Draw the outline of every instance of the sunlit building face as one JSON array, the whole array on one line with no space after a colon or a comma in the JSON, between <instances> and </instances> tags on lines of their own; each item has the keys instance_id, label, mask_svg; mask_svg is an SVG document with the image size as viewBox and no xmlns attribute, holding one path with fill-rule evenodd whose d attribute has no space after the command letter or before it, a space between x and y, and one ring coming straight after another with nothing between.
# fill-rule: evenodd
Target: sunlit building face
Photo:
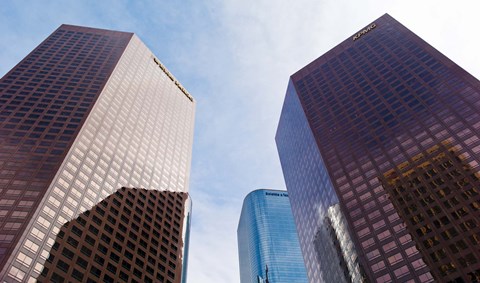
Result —
<instances>
[{"instance_id":1,"label":"sunlit building face","mask_svg":"<svg viewBox=\"0 0 480 283\"><path fill-rule=\"evenodd\" d=\"M0 80L0 252L1 282L34 282L40 273L62 225L83 213L122 187L136 187L163 191L188 192L195 101L135 34L63 25Z\"/></svg>"},{"instance_id":2,"label":"sunlit building face","mask_svg":"<svg viewBox=\"0 0 480 283\"><path fill-rule=\"evenodd\" d=\"M384 15L302 69L291 76L276 136L277 145L310 281L315 282L335 282L339 278L359 274L360 281L393 282L416 280L420 282L463 280L467 282L480 279L480 260L479 243L480 227L478 163L480 157L480 82L388 15ZM338 251L338 247L350 246L345 242L340 245L329 231L329 213L337 204L345 219L349 236L342 238L355 248L347 253ZM356 267L351 265L347 269L335 262L345 262L345 255L350 255L358 264L359 273L352 273ZM337 257L340 261L332 262Z\"/></svg>"}]
</instances>

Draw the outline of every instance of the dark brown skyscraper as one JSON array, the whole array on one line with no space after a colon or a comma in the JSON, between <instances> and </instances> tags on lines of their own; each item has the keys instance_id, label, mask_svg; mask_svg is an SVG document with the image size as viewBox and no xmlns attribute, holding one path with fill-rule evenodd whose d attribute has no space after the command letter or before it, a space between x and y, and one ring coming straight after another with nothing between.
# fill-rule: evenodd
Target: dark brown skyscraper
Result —
<instances>
[{"instance_id":1,"label":"dark brown skyscraper","mask_svg":"<svg viewBox=\"0 0 480 283\"><path fill-rule=\"evenodd\" d=\"M163 192L152 190L122 188L121 189L75 219L66 223L60 230L38 282L70 282L74 281L85 282L156 282L180 283L186 280L182 275L188 240L184 238L185 230L189 230L190 201L186 193Z\"/></svg>"},{"instance_id":2,"label":"dark brown skyscraper","mask_svg":"<svg viewBox=\"0 0 480 283\"><path fill-rule=\"evenodd\" d=\"M58 232L65 223L88 210L121 187L139 187L163 191L188 192L195 102L191 96L134 33L62 25L23 60L0 80L0 281L17 282L34 282L40 273L54 243Z\"/></svg>"},{"instance_id":3,"label":"dark brown skyscraper","mask_svg":"<svg viewBox=\"0 0 480 283\"><path fill-rule=\"evenodd\" d=\"M355 274L354 269L359 270L357 281L388 282L429 282L433 281L476 282L480 281L480 194L479 166L480 158L480 82L388 15L384 15L293 75L289 84L276 137L278 149L310 281L315 282L339 282L346 270L337 263L346 260L349 274ZM330 211L337 206L336 213L346 220L345 225L333 225L337 237L330 237Z\"/></svg>"}]
</instances>

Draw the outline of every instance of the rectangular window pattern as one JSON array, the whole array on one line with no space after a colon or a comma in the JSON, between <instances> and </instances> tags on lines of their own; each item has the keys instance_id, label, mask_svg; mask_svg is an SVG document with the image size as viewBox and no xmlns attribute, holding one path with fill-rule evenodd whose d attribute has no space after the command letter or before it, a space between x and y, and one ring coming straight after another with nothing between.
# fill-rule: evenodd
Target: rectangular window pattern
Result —
<instances>
[{"instance_id":1,"label":"rectangular window pattern","mask_svg":"<svg viewBox=\"0 0 480 283\"><path fill-rule=\"evenodd\" d=\"M451 280L468 282L480 280L479 205L480 116L480 82L388 15L374 21L375 27L354 40L349 38L293 75L286 96L276 136L277 145L308 271L309 281L316 282L334 275L336 271L329 266L331 257L328 253L312 255L317 248L312 234L325 224L317 217L311 217L312 211L321 216L326 203L337 198L352 235L352 241L359 254L358 261L367 278L377 282L420 280L424 282ZM322 170L313 170L314 166L308 158L316 149L319 153ZM304 127L312 137L297 134ZM333 196L321 195L334 190ZM320 185L320 180L329 185Z\"/></svg>"},{"instance_id":2,"label":"rectangular window pattern","mask_svg":"<svg viewBox=\"0 0 480 283\"><path fill-rule=\"evenodd\" d=\"M42 282L51 282L55 279L68 281L71 277L78 279L83 277L87 280L109 282L139 282L159 282L154 278L169 278L167 282L181 282L185 255L185 247L189 240L184 232L188 230L187 220L191 208L191 204L188 194L184 193L128 188L122 188L91 209L83 213L76 218L62 226L46 263L38 280ZM141 230L132 233L132 227L116 233L121 237L109 238L110 245L102 245L105 239L102 233L97 234L86 228L92 225L98 231L104 231L107 225L109 217L116 220L126 213L122 206L128 206L124 200L128 199L134 203L134 215L139 218L137 223L142 226ZM169 243L160 252L156 249L162 238ZM148 205L149 210L138 201L144 198L152 201ZM146 228L146 224L158 223L156 228ZM105 216L100 214L98 207L105 211ZM24 263L30 262L23 254ZM121 212L117 214L115 207L120 208ZM78 229L85 237L79 236ZM137 235L137 240L133 240L133 235ZM118 264L121 256L122 263Z\"/></svg>"},{"instance_id":3,"label":"rectangular window pattern","mask_svg":"<svg viewBox=\"0 0 480 283\"><path fill-rule=\"evenodd\" d=\"M160 68L151 52L136 35L127 33L63 25L0 81L0 88L7 88L0 104L2 124L15 125L14 128L0 129L8 142L6 148L0 148L0 156L19 163L4 162L1 166L9 166L0 170L0 183L8 194L0 196L6 207L0 201L0 211L7 210L14 206L16 211L7 212L4 230L0 229L5 235L18 234L19 242L0 241L0 247L19 247L18 253L5 252L3 259L12 258L5 270L12 270L6 281L19 281L19 274L24 274L24 281L34 280L42 269L62 225L89 209L123 186L135 186L164 191L188 192L195 102L190 100L176 83L172 75ZM12 82L23 74L32 81L20 88L12 87ZM33 259L29 268L23 264L19 251ZM37 246L38 252L31 254L32 243Z\"/></svg>"}]
</instances>

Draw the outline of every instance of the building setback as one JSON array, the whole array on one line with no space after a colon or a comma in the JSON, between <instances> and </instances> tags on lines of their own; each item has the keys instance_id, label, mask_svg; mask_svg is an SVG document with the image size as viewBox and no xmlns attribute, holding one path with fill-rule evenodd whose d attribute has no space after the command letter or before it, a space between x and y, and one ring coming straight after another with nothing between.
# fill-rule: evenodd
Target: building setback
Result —
<instances>
[{"instance_id":1,"label":"building setback","mask_svg":"<svg viewBox=\"0 0 480 283\"><path fill-rule=\"evenodd\" d=\"M291 210L287 192L283 191L267 189L259 189L250 193L245 197L237 230L240 270L240 282L245 283L273 282L280 283L299 283L308 282L305 267L300 248Z\"/></svg>"},{"instance_id":2,"label":"building setback","mask_svg":"<svg viewBox=\"0 0 480 283\"><path fill-rule=\"evenodd\" d=\"M78 217L62 226L41 274L38 279L39 282L136 282L186 282L186 278L182 278L182 271L186 266L187 259L184 254L188 246L188 238L185 240L185 231L189 230L189 224L191 203L186 193L126 188L122 188L95 206L90 210L83 213Z\"/></svg>"},{"instance_id":3,"label":"building setback","mask_svg":"<svg viewBox=\"0 0 480 283\"><path fill-rule=\"evenodd\" d=\"M475 282L480 280L480 198L479 194L480 126L480 82L387 14L386 14L291 76L276 136L276 141L310 282L331 282L357 274L360 281L383 282L401 281L430 282L435 280L445 282ZM348 232L341 237L331 231L338 228L330 222L332 208L337 206L345 222L340 230ZM346 255L351 255L359 267L349 264ZM340 264L333 263L332 258L339 259Z\"/></svg>"},{"instance_id":4,"label":"building setback","mask_svg":"<svg viewBox=\"0 0 480 283\"><path fill-rule=\"evenodd\" d=\"M62 25L0 80L0 282L34 282L40 273L61 228L68 221L77 217L122 187L139 187L161 191L188 192L195 103L191 96L140 40L135 34L67 25Z\"/></svg>"}]
</instances>

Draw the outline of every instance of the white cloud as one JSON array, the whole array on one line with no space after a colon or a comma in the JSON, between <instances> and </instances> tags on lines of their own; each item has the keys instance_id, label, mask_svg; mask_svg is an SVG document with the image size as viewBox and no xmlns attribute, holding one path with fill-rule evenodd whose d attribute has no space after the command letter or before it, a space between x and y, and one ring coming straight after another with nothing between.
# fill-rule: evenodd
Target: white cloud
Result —
<instances>
[{"instance_id":1,"label":"white cloud","mask_svg":"<svg viewBox=\"0 0 480 283\"><path fill-rule=\"evenodd\" d=\"M419 1L367 0L363 1L325 0L269 1L265 0L153 1L7 1L0 8L0 74L4 73L20 60L42 40L62 23L68 23L136 32L198 101L190 192L193 200L193 222L190 247L189 282L197 283L212 282L239 282L236 232L242 201L248 192L263 187L285 189L274 141L274 137L289 76L366 25L387 12L474 75L480 77L479 41L476 28L480 26L477 13L480 8L476 1Z\"/></svg>"},{"instance_id":2,"label":"white cloud","mask_svg":"<svg viewBox=\"0 0 480 283\"><path fill-rule=\"evenodd\" d=\"M228 176L232 178L220 178L210 187L207 182L213 178L198 175L199 183L192 183L192 194L213 193L222 196L232 195L239 198L228 203L240 208L244 196L250 191L262 186L283 186L273 138L276 129L285 90L290 75L377 18L387 12L433 44L448 56L463 55L445 35L447 32L465 44L476 40L473 32L468 38L458 38L467 32L452 28L442 31L435 31L440 26L450 25L450 18L459 18L469 8L454 4L440 4L435 1L364 1L360 2L348 1L275 1L258 0L254 1L226 1L219 4L216 15L225 33L224 38L219 39L221 45L229 50L226 55L231 54L227 64L208 66L225 75L212 86L214 90L205 101L208 105L199 105L199 123L206 123L198 127L199 135L208 146L197 149L195 159L203 161L214 154L209 163L216 175ZM220 250L219 256L191 260L191 266L220 266L227 270L230 276L228 280L209 271L200 272L208 280L195 282L238 282L238 259L224 257L225 242L236 243L236 228L239 210L233 211L221 205L215 214L204 214L211 219L204 222L231 230L216 237L218 244L213 243L209 249ZM465 51L466 60L459 57L457 62L480 75L479 71L473 71L479 64L478 57L468 66L469 60L478 56L476 50ZM467 16L462 26L478 26L478 22ZM202 112L202 107L208 107L208 113ZM214 219L225 214L230 216ZM191 247L194 254L196 243ZM262 185L256 180L265 180ZM196 275L198 270L190 270ZM213 102L212 98L222 102Z\"/></svg>"}]
</instances>

